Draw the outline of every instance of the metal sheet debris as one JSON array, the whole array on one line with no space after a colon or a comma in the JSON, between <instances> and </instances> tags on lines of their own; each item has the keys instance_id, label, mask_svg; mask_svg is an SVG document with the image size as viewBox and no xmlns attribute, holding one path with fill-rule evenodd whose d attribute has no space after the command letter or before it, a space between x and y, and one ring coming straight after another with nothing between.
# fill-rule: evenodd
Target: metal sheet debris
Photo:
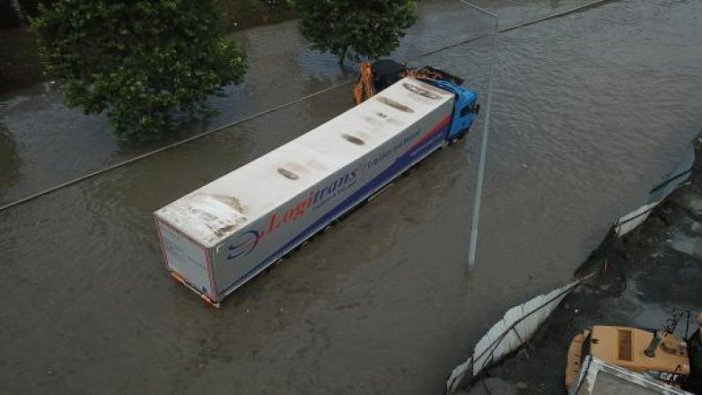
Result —
<instances>
[{"instance_id":1,"label":"metal sheet debris","mask_svg":"<svg viewBox=\"0 0 702 395\"><path fill-rule=\"evenodd\" d=\"M569 395L627 395L631 394L652 395L662 394L667 395L693 395L683 390L649 378L643 375L618 366L607 363L591 356L587 356L583 362L577 384L570 390Z\"/></svg>"},{"instance_id":2,"label":"metal sheet debris","mask_svg":"<svg viewBox=\"0 0 702 395\"><path fill-rule=\"evenodd\" d=\"M650 191L648 200L645 204L633 211L619 218L614 225L614 229L617 236L621 237L633 230L646 220L651 212L656 207L669 195L679 187L686 184L692 172L695 160L695 140L689 144L681 161L675 169L667 176L663 182Z\"/></svg>"},{"instance_id":3,"label":"metal sheet debris","mask_svg":"<svg viewBox=\"0 0 702 395\"><path fill-rule=\"evenodd\" d=\"M452 393L456 391L463 380L470 374L474 377L478 376L482 370L525 344L563 299L567 295L581 283L590 277L589 275L554 290L546 294L540 295L520 305L513 307L506 312L503 318L494 325L490 329L476 345L472 354L468 359L453 370L447 382L447 393Z\"/></svg>"}]
</instances>

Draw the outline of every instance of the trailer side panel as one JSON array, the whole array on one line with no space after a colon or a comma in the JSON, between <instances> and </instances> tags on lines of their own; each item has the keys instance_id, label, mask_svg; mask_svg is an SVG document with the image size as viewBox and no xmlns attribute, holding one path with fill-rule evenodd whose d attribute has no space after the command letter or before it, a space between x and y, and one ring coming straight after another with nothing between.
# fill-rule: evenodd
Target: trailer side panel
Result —
<instances>
[{"instance_id":1,"label":"trailer side panel","mask_svg":"<svg viewBox=\"0 0 702 395\"><path fill-rule=\"evenodd\" d=\"M448 103L414 124L408 126L404 131L351 164L339 170L270 213L226 240L216 247L214 266L219 286L219 296L220 300L323 228L385 186L408 168L420 161L443 144L450 124L451 102Z\"/></svg>"},{"instance_id":2,"label":"trailer side panel","mask_svg":"<svg viewBox=\"0 0 702 395\"><path fill-rule=\"evenodd\" d=\"M169 270L178 273L189 287L215 303L338 218L386 186L396 177L445 143L453 110L454 94L407 77L372 98L230 173L223 176L177 200L155 212Z\"/></svg>"}]
</instances>

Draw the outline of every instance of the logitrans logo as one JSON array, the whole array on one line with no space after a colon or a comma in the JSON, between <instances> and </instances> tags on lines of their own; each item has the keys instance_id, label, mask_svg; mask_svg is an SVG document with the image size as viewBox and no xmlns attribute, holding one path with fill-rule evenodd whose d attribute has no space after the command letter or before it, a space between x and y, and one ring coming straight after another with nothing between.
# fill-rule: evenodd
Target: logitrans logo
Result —
<instances>
[{"instance_id":1,"label":"logitrans logo","mask_svg":"<svg viewBox=\"0 0 702 395\"><path fill-rule=\"evenodd\" d=\"M360 170L360 166L335 180L335 181L315 190L310 191L303 200L300 200L297 204L287 211L283 213L277 212L272 213L267 221L268 225L264 230L250 230L237 237L228 248L228 254L227 259L231 260L246 256L254 250L262 238L274 232L285 225L293 222L302 217L312 208L335 196L339 192L344 190L355 183Z\"/></svg>"},{"instance_id":2,"label":"logitrans logo","mask_svg":"<svg viewBox=\"0 0 702 395\"><path fill-rule=\"evenodd\" d=\"M252 251L254 250L257 245L259 241L261 236L260 232L255 230L251 230L242 234L234 240L228 248L228 254L227 259L231 260L239 257L248 255Z\"/></svg>"}]
</instances>

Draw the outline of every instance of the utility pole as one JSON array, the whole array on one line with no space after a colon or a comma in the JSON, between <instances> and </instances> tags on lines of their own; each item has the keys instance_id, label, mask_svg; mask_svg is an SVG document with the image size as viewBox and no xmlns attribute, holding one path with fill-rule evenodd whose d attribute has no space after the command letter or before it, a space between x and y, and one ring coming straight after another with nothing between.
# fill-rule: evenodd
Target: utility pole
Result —
<instances>
[{"instance_id":1,"label":"utility pole","mask_svg":"<svg viewBox=\"0 0 702 395\"><path fill-rule=\"evenodd\" d=\"M483 12L494 17L494 27L492 51L492 58L490 63L490 67L488 89L486 103L485 118L483 126L483 130L477 179L471 230L468 255L468 260L469 270L474 269L476 262L479 227L479 223L485 173L487 154L489 132L490 132L491 105L495 68L495 64L497 56L497 32L499 18L493 14L467 3Z\"/></svg>"}]
</instances>

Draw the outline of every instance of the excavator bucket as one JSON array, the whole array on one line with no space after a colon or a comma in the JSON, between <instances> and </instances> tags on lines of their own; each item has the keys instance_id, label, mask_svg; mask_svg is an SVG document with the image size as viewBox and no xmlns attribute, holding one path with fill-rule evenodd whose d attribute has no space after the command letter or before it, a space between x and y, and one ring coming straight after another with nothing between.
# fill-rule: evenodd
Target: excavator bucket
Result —
<instances>
[{"instance_id":1,"label":"excavator bucket","mask_svg":"<svg viewBox=\"0 0 702 395\"><path fill-rule=\"evenodd\" d=\"M359 76L353 88L353 95L356 106L371 97L375 94L375 90L373 80L373 74L371 65L367 62L363 62L359 64L360 69Z\"/></svg>"},{"instance_id":2,"label":"excavator bucket","mask_svg":"<svg viewBox=\"0 0 702 395\"><path fill-rule=\"evenodd\" d=\"M361 103L406 76L406 66L389 59L382 59L373 63L363 62L359 65L360 69L359 76L353 88L354 103L357 105Z\"/></svg>"}]
</instances>

